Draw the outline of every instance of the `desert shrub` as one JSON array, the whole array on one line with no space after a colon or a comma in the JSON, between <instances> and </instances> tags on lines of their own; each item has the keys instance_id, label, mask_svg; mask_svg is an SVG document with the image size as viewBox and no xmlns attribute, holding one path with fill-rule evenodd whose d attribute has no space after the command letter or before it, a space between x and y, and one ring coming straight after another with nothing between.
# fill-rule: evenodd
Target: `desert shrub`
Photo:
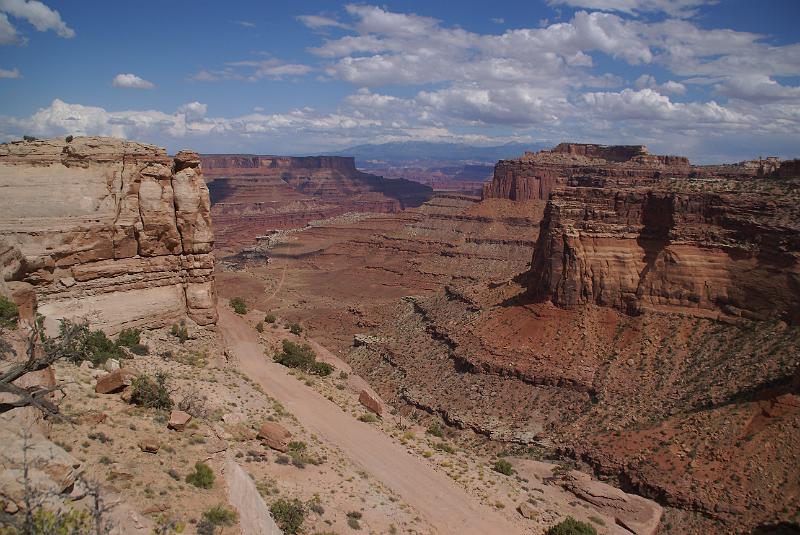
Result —
<instances>
[{"instance_id":1,"label":"desert shrub","mask_svg":"<svg viewBox=\"0 0 800 535\"><path fill-rule=\"evenodd\" d=\"M229 303L232 309L238 314L243 315L247 313L247 307L246 303L244 299L240 297L235 297L230 299Z\"/></svg>"},{"instance_id":2,"label":"desert shrub","mask_svg":"<svg viewBox=\"0 0 800 535\"><path fill-rule=\"evenodd\" d=\"M302 333L303 329L298 323L292 323L288 325L288 327L290 332L295 335L299 335Z\"/></svg>"},{"instance_id":3,"label":"desert shrub","mask_svg":"<svg viewBox=\"0 0 800 535\"><path fill-rule=\"evenodd\" d=\"M132 381L131 403L147 408L153 408L166 410L170 410L173 406L173 402L166 384L167 376L164 372L157 372L154 379L144 375L136 377Z\"/></svg>"},{"instance_id":4,"label":"desert shrub","mask_svg":"<svg viewBox=\"0 0 800 535\"><path fill-rule=\"evenodd\" d=\"M332 372L334 370L334 366L328 363L322 362L313 362L308 371L314 375L323 376L329 376Z\"/></svg>"},{"instance_id":5,"label":"desert shrub","mask_svg":"<svg viewBox=\"0 0 800 535\"><path fill-rule=\"evenodd\" d=\"M208 465L202 462L196 462L194 466L194 471L188 474L185 479L187 483L189 483L199 488L210 489L213 485L215 478L213 471Z\"/></svg>"},{"instance_id":6,"label":"desert shrub","mask_svg":"<svg viewBox=\"0 0 800 535\"><path fill-rule=\"evenodd\" d=\"M118 345L108 338L102 330L88 331L88 328L81 337L80 344L80 350L85 360L89 360L97 367L103 364L110 358L119 359L124 357L124 354Z\"/></svg>"},{"instance_id":7,"label":"desert shrub","mask_svg":"<svg viewBox=\"0 0 800 535\"><path fill-rule=\"evenodd\" d=\"M129 348L132 348L140 343L140 338L141 332L139 329L131 328L126 328L121 331L118 336L117 341L117 345Z\"/></svg>"},{"instance_id":8,"label":"desert shrub","mask_svg":"<svg viewBox=\"0 0 800 535\"><path fill-rule=\"evenodd\" d=\"M510 462L504 459L500 459L495 462L493 466L493 470L504 475L508 476L512 475L513 471L512 466Z\"/></svg>"},{"instance_id":9,"label":"desert shrub","mask_svg":"<svg viewBox=\"0 0 800 535\"><path fill-rule=\"evenodd\" d=\"M37 139L36 137L28 135L23 135L23 141L29 142L36 141Z\"/></svg>"},{"instance_id":10,"label":"desert shrub","mask_svg":"<svg viewBox=\"0 0 800 535\"><path fill-rule=\"evenodd\" d=\"M370 412L367 412L363 414L358 418L358 420L367 423L373 423L378 421L378 418L374 414Z\"/></svg>"},{"instance_id":11,"label":"desert shrub","mask_svg":"<svg viewBox=\"0 0 800 535\"><path fill-rule=\"evenodd\" d=\"M356 530L360 530L361 526L359 521L362 517L362 513L357 511L352 511L347 513L347 523L350 528Z\"/></svg>"},{"instance_id":12,"label":"desert shrub","mask_svg":"<svg viewBox=\"0 0 800 535\"><path fill-rule=\"evenodd\" d=\"M66 143L70 143L72 142L74 138L73 135L69 135L65 137L65 141Z\"/></svg>"},{"instance_id":13,"label":"desert shrub","mask_svg":"<svg viewBox=\"0 0 800 535\"><path fill-rule=\"evenodd\" d=\"M130 347L130 351L136 355L143 356L149 355L149 346L142 344L136 344Z\"/></svg>"},{"instance_id":14,"label":"desert shrub","mask_svg":"<svg viewBox=\"0 0 800 535\"><path fill-rule=\"evenodd\" d=\"M594 527L587 523L575 520L573 517L569 516L566 519L551 527L546 531L546 535L597 535L597 531Z\"/></svg>"},{"instance_id":15,"label":"desert shrub","mask_svg":"<svg viewBox=\"0 0 800 535\"><path fill-rule=\"evenodd\" d=\"M258 322L255 327L255 328L259 333L263 333L264 329L264 325L263 322Z\"/></svg>"},{"instance_id":16,"label":"desert shrub","mask_svg":"<svg viewBox=\"0 0 800 535\"><path fill-rule=\"evenodd\" d=\"M441 438L443 437L443 433L442 429L438 423L433 423L427 428L426 433L432 435L436 437Z\"/></svg>"},{"instance_id":17,"label":"desert shrub","mask_svg":"<svg viewBox=\"0 0 800 535\"><path fill-rule=\"evenodd\" d=\"M265 322L271 324L275 323L276 321L276 316L273 314L267 314L264 319Z\"/></svg>"},{"instance_id":18,"label":"desert shrub","mask_svg":"<svg viewBox=\"0 0 800 535\"><path fill-rule=\"evenodd\" d=\"M316 356L311 347L307 344L300 345L289 340L282 340L282 351L275 355L274 361L291 368L299 368L307 371L316 360Z\"/></svg>"},{"instance_id":19,"label":"desert shrub","mask_svg":"<svg viewBox=\"0 0 800 535\"><path fill-rule=\"evenodd\" d=\"M173 324L171 328L171 334L177 338L182 345L185 341L189 338L188 331L187 327L186 327L185 323L181 322L180 324Z\"/></svg>"},{"instance_id":20,"label":"desert shrub","mask_svg":"<svg viewBox=\"0 0 800 535\"><path fill-rule=\"evenodd\" d=\"M203 512L201 521L197 524L197 531L199 535L214 535L218 526L231 526L237 521L237 514L233 511L221 505L217 505Z\"/></svg>"},{"instance_id":21,"label":"desert shrub","mask_svg":"<svg viewBox=\"0 0 800 535\"><path fill-rule=\"evenodd\" d=\"M19 313L17 305L5 297L0 295L0 327L10 328L14 328L17 323Z\"/></svg>"},{"instance_id":22,"label":"desert shrub","mask_svg":"<svg viewBox=\"0 0 800 535\"><path fill-rule=\"evenodd\" d=\"M281 498L273 502L270 508L270 512L273 518L283 532L289 535L293 535L298 533L305 519L306 514L306 510L303 504L300 500L296 499L288 500L290 499Z\"/></svg>"},{"instance_id":23,"label":"desert shrub","mask_svg":"<svg viewBox=\"0 0 800 535\"><path fill-rule=\"evenodd\" d=\"M72 510L65 512L55 513L39 507L31 516L30 520L22 528L21 533L33 535L88 535L95 532L91 516L89 512Z\"/></svg>"},{"instance_id":24,"label":"desert shrub","mask_svg":"<svg viewBox=\"0 0 800 535\"><path fill-rule=\"evenodd\" d=\"M209 410L206 397L200 395L193 385L189 390L185 392L182 398L178 401L177 408L189 414L193 417L199 419L206 419L209 415Z\"/></svg>"}]
</instances>

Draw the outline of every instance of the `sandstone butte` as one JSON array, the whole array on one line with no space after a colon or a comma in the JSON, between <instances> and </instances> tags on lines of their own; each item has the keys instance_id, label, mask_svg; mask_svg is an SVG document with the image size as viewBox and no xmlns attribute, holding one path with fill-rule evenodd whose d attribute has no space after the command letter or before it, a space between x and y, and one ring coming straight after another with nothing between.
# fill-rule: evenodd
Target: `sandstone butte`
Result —
<instances>
[{"instance_id":1,"label":"sandstone butte","mask_svg":"<svg viewBox=\"0 0 800 535\"><path fill-rule=\"evenodd\" d=\"M33 285L41 313L50 320L83 318L112 334L126 327L167 325L188 316L199 325L212 326L216 322L213 243L209 194L203 179L198 155L185 150L170 158L162 148L113 138L79 137L68 143L61 139L0 144L0 188L3 196L0 217L0 251L5 279Z\"/></svg>"}]
</instances>

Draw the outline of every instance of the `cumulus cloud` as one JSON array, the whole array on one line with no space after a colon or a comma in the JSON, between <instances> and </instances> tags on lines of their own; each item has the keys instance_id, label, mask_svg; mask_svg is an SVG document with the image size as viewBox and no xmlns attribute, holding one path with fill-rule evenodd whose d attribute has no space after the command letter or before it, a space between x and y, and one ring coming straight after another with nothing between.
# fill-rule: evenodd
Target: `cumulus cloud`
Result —
<instances>
[{"instance_id":1,"label":"cumulus cloud","mask_svg":"<svg viewBox=\"0 0 800 535\"><path fill-rule=\"evenodd\" d=\"M156 87L153 83L146 80L134 74L128 73L124 74L119 74L114 77L112 81L112 86L119 88L149 89Z\"/></svg>"},{"instance_id":2,"label":"cumulus cloud","mask_svg":"<svg viewBox=\"0 0 800 535\"><path fill-rule=\"evenodd\" d=\"M800 87L785 86L765 75L757 74L744 74L729 79L714 87L719 93L733 99L738 99L759 104L783 101L793 101L800 105Z\"/></svg>"},{"instance_id":3,"label":"cumulus cloud","mask_svg":"<svg viewBox=\"0 0 800 535\"><path fill-rule=\"evenodd\" d=\"M198 121L205 117L207 110L207 105L196 101L194 101L183 105L178 108L178 114L182 113L185 117L187 121Z\"/></svg>"},{"instance_id":4,"label":"cumulus cloud","mask_svg":"<svg viewBox=\"0 0 800 535\"><path fill-rule=\"evenodd\" d=\"M17 68L14 68L10 70L0 68L0 79L4 78L9 79L14 79L21 78L21 74Z\"/></svg>"},{"instance_id":5,"label":"cumulus cloud","mask_svg":"<svg viewBox=\"0 0 800 535\"><path fill-rule=\"evenodd\" d=\"M606 11L613 11L625 13L634 16L653 13L662 13L672 17L687 18L696 15L698 8L704 5L716 4L718 0L547 0L551 6L563 5L575 8L582 8Z\"/></svg>"},{"instance_id":6,"label":"cumulus cloud","mask_svg":"<svg viewBox=\"0 0 800 535\"><path fill-rule=\"evenodd\" d=\"M0 0L0 44L20 44L26 42L9 20L8 16L27 21L37 30L41 32L48 31L53 31L62 38L71 38L75 36L75 31L62 20L58 11L50 8L38 0Z\"/></svg>"},{"instance_id":7,"label":"cumulus cloud","mask_svg":"<svg viewBox=\"0 0 800 535\"><path fill-rule=\"evenodd\" d=\"M654 76L647 74L642 74L635 82L635 87L639 89L648 88L663 94L684 94L686 91L686 86L682 83L671 80L666 81L662 84L658 84Z\"/></svg>"}]
</instances>

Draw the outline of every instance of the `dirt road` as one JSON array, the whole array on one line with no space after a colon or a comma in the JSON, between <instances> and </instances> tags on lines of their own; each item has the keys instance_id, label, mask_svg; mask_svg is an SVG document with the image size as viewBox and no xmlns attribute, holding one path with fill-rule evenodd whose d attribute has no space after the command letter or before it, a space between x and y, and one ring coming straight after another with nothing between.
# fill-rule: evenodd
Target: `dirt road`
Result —
<instances>
[{"instance_id":1,"label":"dirt road","mask_svg":"<svg viewBox=\"0 0 800 535\"><path fill-rule=\"evenodd\" d=\"M306 386L287 373L285 368L266 359L255 332L245 321L223 306L219 310L219 327L225 339L228 350L238 361L240 370L262 386L266 392L284 404L299 420L303 426L327 442L337 447L372 476L394 491L440 534L477 535L513 535L525 532L493 509L478 502L445 475L436 471L424 461L409 454L403 447L369 424L358 421L311 388Z\"/></svg>"}]
</instances>

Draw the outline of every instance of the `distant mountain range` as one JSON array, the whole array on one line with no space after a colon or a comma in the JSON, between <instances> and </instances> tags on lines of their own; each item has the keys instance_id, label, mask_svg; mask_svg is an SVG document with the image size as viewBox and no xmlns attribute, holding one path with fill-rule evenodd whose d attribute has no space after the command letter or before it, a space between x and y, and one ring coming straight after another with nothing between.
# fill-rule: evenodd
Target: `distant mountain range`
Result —
<instances>
[{"instance_id":1,"label":"distant mountain range","mask_svg":"<svg viewBox=\"0 0 800 535\"><path fill-rule=\"evenodd\" d=\"M459 143L441 143L411 141L407 142L393 142L381 144L364 144L333 152L320 153L319 155L340 156L354 156L359 167L366 166L371 161L390 162L480 162L493 164L499 160L512 158L520 156L526 151L536 151L550 147L550 144L538 143L510 143L498 146L476 146Z\"/></svg>"}]
</instances>

